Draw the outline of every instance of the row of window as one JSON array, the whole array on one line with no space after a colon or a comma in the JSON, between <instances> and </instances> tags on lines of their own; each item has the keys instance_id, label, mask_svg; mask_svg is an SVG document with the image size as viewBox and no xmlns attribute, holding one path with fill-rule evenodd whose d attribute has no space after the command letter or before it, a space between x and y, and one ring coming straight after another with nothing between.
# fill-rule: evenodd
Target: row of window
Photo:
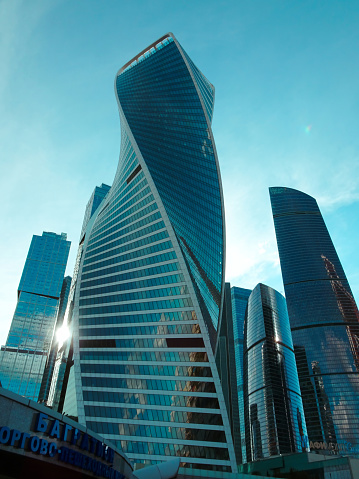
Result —
<instances>
[{"instance_id":1,"label":"row of window","mask_svg":"<svg viewBox=\"0 0 359 479\"><path fill-rule=\"evenodd\" d=\"M50 298L36 294L29 293L21 291L19 299L19 302L23 302L47 306L51 306L56 307L58 303L57 299Z\"/></svg>"},{"instance_id":2,"label":"row of window","mask_svg":"<svg viewBox=\"0 0 359 479\"><path fill-rule=\"evenodd\" d=\"M126 374L131 375L176 376L203 377L212 377L211 370L209 367L195 366L182 366L178 365L174 366L165 365L127 364L111 364L105 363L87 364L81 363L81 373L89 373Z\"/></svg>"},{"instance_id":3,"label":"row of window","mask_svg":"<svg viewBox=\"0 0 359 479\"><path fill-rule=\"evenodd\" d=\"M157 406L165 406L173 408L178 407L183 407L209 409L214 409L219 410L219 405L217 397L198 397L190 395L188 396L176 396L175 394L165 395L167 394L134 393L107 391L103 391L83 390L83 397L85 402L95 402L121 404L127 404Z\"/></svg>"},{"instance_id":4,"label":"row of window","mask_svg":"<svg viewBox=\"0 0 359 479\"><path fill-rule=\"evenodd\" d=\"M216 414L202 412L198 413L194 412L189 409L187 412L183 411L155 409L126 408L118 407L109 407L87 406L85 404L85 416L94 418L99 417L114 418L118 419L156 421L178 423L205 424L219 426L223 425L222 418L220 411Z\"/></svg>"},{"instance_id":5,"label":"row of window","mask_svg":"<svg viewBox=\"0 0 359 479\"><path fill-rule=\"evenodd\" d=\"M112 440L116 446L126 454L131 453L137 454L156 455L175 457L182 457L186 458L186 464L182 467L187 467L190 465L191 457L215 460L229 460L229 456L227 448L222 448L187 445L181 445L164 443L146 442L122 440ZM225 466L217 466L213 464L209 464L209 470L218 470L218 468L225 468ZM201 469L201 464L194 464L193 467L197 469ZM231 469L227 467L225 470L231 473Z\"/></svg>"},{"instance_id":6,"label":"row of window","mask_svg":"<svg viewBox=\"0 0 359 479\"><path fill-rule=\"evenodd\" d=\"M183 274L174 274L176 275L159 276L154 278L150 278L143 280L128 282L100 288L93 288L89 290L81 290L80 297L92 296L111 293L129 290L136 290L144 288L152 287L176 283L184 282L184 278Z\"/></svg>"},{"instance_id":7,"label":"row of window","mask_svg":"<svg viewBox=\"0 0 359 479\"><path fill-rule=\"evenodd\" d=\"M125 226L133 223L140 218L142 218L152 212L157 210L157 203L153 203L148 206L144 208L136 213L132 213L131 216L124 219L120 222L111 227L103 232L98 234L94 240L98 244L102 244L103 242L107 242L108 239L113 237L113 233L119 233L123 232ZM129 210L133 210L137 207L135 206ZM127 212L123 214L126 218Z\"/></svg>"},{"instance_id":8,"label":"row of window","mask_svg":"<svg viewBox=\"0 0 359 479\"><path fill-rule=\"evenodd\" d=\"M215 386L213 382L186 381L182 380L149 379L118 378L106 377L82 376L82 383L83 387L115 388L126 389L143 389L165 391L185 391L198 392L215 393Z\"/></svg>"},{"instance_id":9,"label":"row of window","mask_svg":"<svg viewBox=\"0 0 359 479\"><path fill-rule=\"evenodd\" d=\"M171 220L176 232L178 236L184 238L208 275L215 284L221 284L217 277L222 274L221 255L223 248L223 239L222 222L212 223L211 227L207 224L200 228L204 221L200 219L200 214L205 214L205 207L201 206L197 208L192 204L196 201L192 198L191 204L187 205L187 209L172 211ZM185 187L181 188L176 192L174 187L166 191L162 190L161 194L164 204L171 203L176 200L177 195L179 201L184 204L183 196ZM168 178L164 177L162 181L164 183L163 187L167 189ZM191 216L187 213L191 209ZM193 213L197 209L197 214Z\"/></svg>"},{"instance_id":10,"label":"row of window","mask_svg":"<svg viewBox=\"0 0 359 479\"><path fill-rule=\"evenodd\" d=\"M112 256L115 256L130 250L136 249L151 243L154 243L169 236L166 230L155 234L139 240L129 243L128 243L116 248L112 248L101 254L97 254L87 260L84 261L84 265L97 261L99 261Z\"/></svg>"},{"instance_id":11,"label":"row of window","mask_svg":"<svg viewBox=\"0 0 359 479\"><path fill-rule=\"evenodd\" d=\"M138 161L135 153L130 142L128 137L123 130L121 133L121 151L122 165L121 163L122 176L127 175L137 167ZM122 192L121 198L129 191L128 187L124 193L123 191L127 186L127 184L122 181L115 183L117 184L112 186L112 197L117 199ZM102 212L101 210L100 216Z\"/></svg>"},{"instance_id":12,"label":"row of window","mask_svg":"<svg viewBox=\"0 0 359 479\"><path fill-rule=\"evenodd\" d=\"M166 70L158 70L152 74L150 73L141 79L141 89L142 97L152 93L152 97L157 96L158 103L163 97L164 93L158 95L161 91L161 86L163 91L168 92L170 87L173 93L170 104L168 101L165 105L170 105L180 109L182 105L189 106L197 106L201 108L198 94L194 87L193 83L188 75L188 71L185 66L179 65L175 67L167 65ZM136 88L131 88L124 91L127 86L133 87L133 85L122 85L121 89L118 93L123 96L119 99L128 121L131 111L138 111L139 102L133 101L140 96ZM200 115L196 115L196 125L200 128L206 129L208 124L201 119ZM166 74L173 72L173 81L169 82ZM133 131L133 126L129 120L131 130ZM180 80L176 83L176 77ZM154 76L156 81L153 81Z\"/></svg>"},{"instance_id":13,"label":"row of window","mask_svg":"<svg viewBox=\"0 0 359 479\"><path fill-rule=\"evenodd\" d=\"M91 336L101 337L102 336L126 336L155 335L162 335L195 334L200 334L199 323L167 325L163 325L160 321L159 325L145 326L122 327L96 328L80 329L80 338L83 338Z\"/></svg>"},{"instance_id":14,"label":"row of window","mask_svg":"<svg viewBox=\"0 0 359 479\"><path fill-rule=\"evenodd\" d=\"M128 436L149 437L186 440L201 441L214 441L220 443L225 443L226 439L224 431L214 431L210 430L186 428L172 427L149 425L142 425L138 424L134 425L121 423L118 424L92 421L87 421L86 424L92 430L101 434L112 434Z\"/></svg>"},{"instance_id":15,"label":"row of window","mask_svg":"<svg viewBox=\"0 0 359 479\"><path fill-rule=\"evenodd\" d=\"M208 358L206 352L184 352L162 351L141 351L80 351L80 361L93 360L107 360L132 361L136 362L141 361L145 362L152 361L181 362L208 362Z\"/></svg>"},{"instance_id":16,"label":"row of window","mask_svg":"<svg viewBox=\"0 0 359 479\"><path fill-rule=\"evenodd\" d=\"M163 262L172 260L177 258L174 250L169 252L145 258L140 260L134 261L117 266L109 267L105 269L83 274L81 280L85 281L89 279L101 276L109 275L115 273L122 272L128 270L140 268L149 265ZM108 278L103 278L105 284L113 281L107 281ZM86 286L88 286L86 282Z\"/></svg>"},{"instance_id":17,"label":"row of window","mask_svg":"<svg viewBox=\"0 0 359 479\"><path fill-rule=\"evenodd\" d=\"M156 177L156 184L160 191L162 200L166 206L167 202L170 204L181 199L181 208L171 213L178 220L182 220L185 232L187 230L186 238L188 238L188 233L191 232L193 238L200 237L212 239L219 244L223 243L222 221L220 201L218 196L218 205L211 205L211 200L213 203L213 192L208 190L200 192L200 188L196 186L196 196L194 196L194 188L178 182L178 186L174 185L168 186L168 173L158 170L152 175ZM202 224L205 229L198 230L198 224ZM215 246L212 241L208 241L211 247ZM192 227L192 231L188 228L190 223ZM185 198L191 198L190 201ZM188 214L190 209L191 215ZM190 222L188 225L187 220Z\"/></svg>"},{"instance_id":18,"label":"row of window","mask_svg":"<svg viewBox=\"0 0 359 479\"><path fill-rule=\"evenodd\" d=\"M81 318L80 321L80 326L95 325L107 325L113 324L157 322L174 321L191 320L196 320L195 312L193 310L189 311L167 311L159 313L146 313L126 315L116 316L108 316Z\"/></svg>"},{"instance_id":19,"label":"row of window","mask_svg":"<svg viewBox=\"0 0 359 479\"><path fill-rule=\"evenodd\" d=\"M124 146L124 140L121 140L121 149L123 156L123 161L127 162L124 166L122 163L122 180L116 185L112 186L112 199L117 198L119 195L127 185L123 180L124 175L124 171L128 168L129 171L133 170L137 166L138 162L135 154L133 150L131 145ZM113 209L106 211L107 209L113 201L109 200L107 204L102 209L99 213L96 223L94 227L93 231L97 231L97 229L103 225L108 219L113 217L112 212L108 217L108 211L113 211ZM106 216L101 216L106 212ZM125 205L124 209L128 207ZM128 137L126 136L126 137L128 141ZM126 152L123 150L126 149Z\"/></svg>"},{"instance_id":20,"label":"row of window","mask_svg":"<svg viewBox=\"0 0 359 479\"><path fill-rule=\"evenodd\" d=\"M126 98L131 99L132 97L127 90L133 91L137 90L134 85L138 82L138 78L135 83L135 77L139 77L142 88L149 84L151 86L156 86L157 75L163 76L163 74L167 75L167 78L168 83L173 83L179 72L181 72L181 77L184 77L182 72L187 73L186 79L188 80L189 75L188 71L185 67L182 58L178 57L177 52L167 47L165 56L162 55L161 58L157 58L155 63L152 58L147 58L144 66L141 62L133 64L136 69L135 73L130 71L132 67L126 70L116 78L117 93L122 104ZM198 95L192 94L193 98L198 100ZM158 57L160 52L157 49L155 57ZM124 99L120 98L120 93L124 93ZM170 74L171 76L171 81L168 81ZM187 81L187 83L192 83L193 88L193 82Z\"/></svg>"},{"instance_id":21,"label":"row of window","mask_svg":"<svg viewBox=\"0 0 359 479\"><path fill-rule=\"evenodd\" d=\"M157 132L155 136L158 137L162 132L167 136L182 140L184 142L188 142L192 145L197 145L200 149L204 146L203 131L199 133L192 128L187 126L181 126L171 122L171 117L167 116L168 121L160 125L156 122L149 125L147 121L142 121L139 118L139 123L141 126L141 130L148 131ZM205 156L198 155L196 159L200 162L198 164L203 166L206 169L217 171L216 165L212 163L209 163ZM206 148L209 148L209 152L213 153L213 147L209 137L208 136L208 130L206 130L207 134L207 141ZM184 161L187 159L181 159Z\"/></svg>"},{"instance_id":22,"label":"row of window","mask_svg":"<svg viewBox=\"0 0 359 479\"><path fill-rule=\"evenodd\" d=\"M175 177L180 178L183 166L186 166L186 177L188 174L188 185L195 184L195 178L201 176L201 183L200 187L205 189L207 193L209 189L217 190L216 196L219 197L218 188L219 187L218 176L211 141L207 138L207 145L202 139L201 146L195 143L192 145L187 137L184 143L183 139L178 137L176 133L168 134L168 130L164 133L162 128L151 126L147 122L141 125L141 134L138 138L143 138L146 142L147 148L153 150L157 148L158 142L154 136L156 132L158 133L162 132L162 137L166 137L168 141L168 147L166 147L166 153L170 156L178 155L179 151L183 157L180 162L173 163L170 168ZM158 168L164 168L164 154L160 152L158 159ZM209 168L209 165L214 165L214 168Z\"/></svg>"},{"instance_id":23,"label":"row of window","mask_svg":"<svg viewBox=\"0 0 359 479\"><path fill-rule=\"evenodd\" d=\"M38 318L48 317L52 317L56 316L57 312L57 306L52 306L46 305L39 303L30 303L23 301L19 301L16 307L16 314L20 316L26 316L24 315L31 316L35 319ZM47 303L53 304L57 302L56 300L52 300L52 301Z\"/></svg>"},{"instance_id":24,"label":"row of window","mask_svg":"<svg viewBox=\"0 0 359 479\"><path fill-rule=\"evenodd\" d=\"M117 224L120 228L119 222L125 218L131 215L153 201L155 200L152 194L150 194L145 198L141 202L140 199L143 198L146 194L150 193L150 189L151 188L147 187L136 195L124 206L111 215L111 217L106 215L106 223L104 226L96 228L96 232L92 229L91 238L93 240L100 238L99 234L105 231L109 234L110 233L109 228L112 226ZM125 213L123 211L126 209ZM112 217L113 219L109 221ZM131 205L135 205L131 207Z\"/></svg>"},{"instance_id":25,"label":"row of window","mask_svg":"<svg viewBox=\"0 0 359 479\"><path fill-rule=\"evenodd\" d=\"M196 162L193 166L193 171L200 172L199 167L205 168L203 172L208 178L214 178L217 173L216 163L213 160L214 151L212 141L208 133L208 129L198 131L192 128L180 127L177 124L176 118L171 115L171 111L161 112L160 123L158 115L145 108L141 108L145 115L136 122L137 135L142 134L137 138L145 138L149 141L148 145L158 143L158 139L162 136L168 140L168 145L174 152L181 151L184 155L177 163L185 164L190 166L190 162L189 158L195 158Z\"/></svg>"},{"instance_id":26,"label":"row of window","mask_svg":"<svg viewBox=\"0 0 359 479\"><path fill-rule=\"evenodd\" d=\"M153 233L154 232L163 229L165 225L163 221L159 221L149 226L144 228L143 228L136 232L114 241L98 249L95 254L105 251L110 251L108 250L127 243L131 246L129 249L132 249L133 240L140 238Z\"/></svg>"},{"instance_id":27,"label":"row of window","mask_svg":"<svg viewBox=\"0 0 359 479\"><path fill-rule=\"evenodd\" d=\"M99 245L105 243L109 242L110 243L112 239L118 240L121 236L125 236L128 233L135 230L139 229L143 226L144 226L161 218L159 211L158 211L153 214L143 219L132 224L132 225L122 229L121 231L118 231L110 236L98 242ZM122 243L121 239L120 241L120 245ZM106 249L109 247L107 244ZM84 276L88 276L86 274L86 272Z\"/></svg>"},{"instance_id":28,"label":"row of window","mask_svg":"<svg viewBox=\"0 0 359 479\"><path fill-rule=\"evenodd\" d=\"M111 337L106 339L81 339L79 343L80 349L95 348L124 348L125 350L129 348L158 348L162 349L169 348L174 348L193 349L204 348L203 338L197 335L191 335L191 337L180 337L177 335L170 335L165 338L161 338L157 335L152 339L145 338L141 339L115 339L111 334ZM142 338L142 336L137 337Z\"/></svg>"},{"instance_id":29,"label":"row of window","mask_svg":"<svg viewBox=\"0 0 359 479\"><path fill-rule=\"evenodd\" d=\"M81 299L79 302L80 307L88 305L106 304L113 303L128 301L142 300L150 298L163 298L168 297L188 294L188 289L186 285L180 286L174 286L166 288L154 289L142 290L126 293L119 294L115 294L108 296L91 297L86 299Z\"/></svg>"},{"instance_id":30,"label":"row of window","mask_svg":"<svg viewBox=\"0 0 359 479\"><path fill-rule=\"evenodd\" d=\"M193 304L191 298L181 298L177 299L173 299L156 301L139 303L121 304L118 305L104 306L84 308L86 307L80 308L79 317L89 315L100 315L112 313L118 313L134 311L145 311L167 309L171 309L189 307L193 307Z\"/></svg>"},{"instance_id":31,"label":"row of window","mask_svg":"<svg viewBox=\"0 0 359 479\"><path fill-rule=\"evenodd\" d=\"M107 241L107 238L101 241L99 241L97 236L92 242L90 240L87 249L86 257L88 257L93 254L93 251L97 249L99 246ZM132 194L142 190L147 183L145 179L127 195L129 197L126 197L126 201L130 198L132 198ZM120 204L115 204L110 211L109 209L106 214L104 219L108 219L107 213L108 214L113 210L116 209L116 212L119 206L123 204L123 202L120 202ZM103 233L100 237L106 236L108 236ZM112 199L112 204L114 201L114 199Z\"/></svg>"},{"instance_id":32,"label":"row of window","mask_svg":"<svg viewBox=\"0 0 359 479\"><path fill-rule=\"evenodd\" d=\"M213 95L205 85L200 76L201 75L195 74L197 73L195 69L192 69L196 78L196 81L200 91L208 117L210 122L212 117L213 111Z\"/></svg>"},{"instance_id":33,"label":"row of window","mask_svg":"<svg viewBox=\"0 0 359 479\"><path fill-rule=\"evenodd\" d=\"M111 265L129 261L129 260L152 254L158 252L173 248L171 241L165 241L160 243L159 243L140 249L118 256L116 256L110 259L86 266L83 270L84 274L87 271L96 271L97 269L104 268Z\"/></svg>"},{"instance_id":34,"label":"row of window","mask_svg":"<svg viewBox=\"0 0 359 479\"><path fill-rule=\"evenodd\" d=\"M106 210L105 215L99 223L94 225L96 228L97 226L101 227L105 221L109 218L111 214L115 212L122 206L126 204L128 200L132 199L135 195L147 185L147 181L144 177L144 175L142 171L134 180L129 186L125 182L121 188L117 196L112 196L111 201L113 206ZM90 244L89 240L88 250L90 251L96 248L95 240ZM95 228L94 230L95 234L96 232Z\"/></svg>"}]
</instances>

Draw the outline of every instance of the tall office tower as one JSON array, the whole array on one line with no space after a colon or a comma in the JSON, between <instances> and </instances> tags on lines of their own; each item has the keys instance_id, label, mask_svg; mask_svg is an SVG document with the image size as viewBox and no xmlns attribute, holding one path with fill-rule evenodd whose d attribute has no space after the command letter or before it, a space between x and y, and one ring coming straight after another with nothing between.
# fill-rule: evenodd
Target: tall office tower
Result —
<instances>
[{"instance_id":1,"label":"tall office tower","mask_svg":"<svg viewBox=\"0 0 359 479\"><path fill-rule=\"evenodd\" d=\"M301 452L306 450L307 434L301 394L298 377L287 309L285 298L279 293L266 285L258 284L249 297L246 314L244 334L244 405L247 457L248 462L286 453Z\"/></svg>"},{"instance_id":2,"label":"tall office tower","mask_svg":"<svg viewBox=\"0 0 359 479\"><path fill-rule=\"evenodd\" d=\"M300 384L302 392L309 438L312 447L317 443L326 443L333 452L350 454L359 453L359 313L341 264L315 199L304 193L290 188L274 187L269 189L282 272L296 356Z\"/></svg>"},{"instance_id":3,"label":"tall office tower","mask_svg":"<svg viewBox=\"0 0 359 479\"><path fill-rule=\"evenodd\" d=\"M33 236L29 251L18 289L18 301L7 339L6 345L1 347L0 358L0 376L3 387L24 396L36 401L38 398L47 357L51 345L58 309L61 289L69 252L70 244L65 233L59 235L48 232L43 232L42 236Z\"/></svg>"},{"instance_id":4,"label":"tall office tower","mask_svg":"<svg viewBox=\"0 0 359 479\"><path fill-rule=\"evenodd\" d=\"M38 401L41 402L47 403L53 374L54 370L57 353L61 339L60 335L63 324L66 309L69 295L72 277L66 276L63 281L62 287L60 292L59 307L55 327L51 345L48 355L39 394Z\"/></svg>"},{"instance_id":5,"label":"tall office tower","mask_svg":"<svg viewBox=\"0 0 359 479\"><path fill-rule=\"evenodd\" d=\"M223 392L231 427L232 435L237 462L239 464L243 463L242 456L240 420L237 380L237 360L235 352L234 325L231 296L231 288L230 283L225 283L224 298L224 304L222 313L219 324L217 338L217 343L215 353L215 357Z\"/></svg>"},{"instance_id":6,"label":"tall office tower","mask_svg":"<svg viewBox=\"0 0 359 479\"><path fill-rule=\"evenodd\" d=\"M224 221L221 182L211 127L214 93L213 87L191 61L172 34L167 34L132 59L116 75L115 84L122 129L120 160L113 184L103 204L86 227L73 306L73 373L69 380L63 412L77 416L79 421L113 442L132 459L145 463L156 463L177 455L184 467L229 471L237 469L229 422L213 353L224 288Z\"/></svg>"},{"instance_id":7,"label":"tall office tower","mask_svg":"<svg viewBox=\"0 0 359 479\"><path fill-rule=\"evenodd\" d=\"M87 204L84 217L83 222L80 238L81 241L87 225L90 219L93 215L107 194L110 189L110 186L103 183L102 182L101 186L96 186Z\"/></svg>"},{"instance_id":8,"label":"tall office tower","mask_svg":"<svg viewBox=\"0 0 359 479\"><path fill-rule=\"evenodd\" d=\"M236 365L237 387L239 414L242 458L242 463L247 463L245 432L244 409L243 384L243 348L245 315L249 297L252 291L252 290L232 286L231 291L231 296L234 340L235 358Z\"/></svg>"},{"instance_id":9,"label":"tall office tower","mask_svg":"<svg viewBox=\"0 0 359 479\"><path fill-rule=\"evenodd\" d=\"M46 399L47 405L57 411L62 412L69 377L73 378L73 367L72 326L72 315L74 295L77 284L77 279L80 262L82 255L85 231L93 220L93 216L102 203L111 187L102 183L100 187L96 186L89 199L85 211L80 239L72 281L69 276L66 285L66 301L64 301L64 308L62 318L62 328L60 336L54 345L53 371L49 382L47 379L48 392ZM77 413L74 414L76 418ZM45 381L45 376L43 382Z\"/></svg>"}]
</instances>

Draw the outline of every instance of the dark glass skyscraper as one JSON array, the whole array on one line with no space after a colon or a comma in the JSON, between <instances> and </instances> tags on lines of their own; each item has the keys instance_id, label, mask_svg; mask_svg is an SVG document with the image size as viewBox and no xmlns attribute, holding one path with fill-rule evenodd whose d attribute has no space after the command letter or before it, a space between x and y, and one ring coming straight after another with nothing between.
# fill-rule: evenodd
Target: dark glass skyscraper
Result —
<instances>
[{"instance_id":1,"label":"dark glass skyscraper","mask_svg":"<svg viewBox=\"0 0 359 479\"><path fill-rule=\"evenodd\" d=\"M58 310L60 294L67 262L70 246L65 233L59 235L45 231L41 236L33 236L32 240L18 289L18 301L5 346L1 347L0 358L0 377L3 387L34 400L38 399L41 384L47 357L51 344Z\"/></svg>"},{"instance_id":2,"label":"dark glass skyscraper","mask_svg":"<svg viewBox=\"0 0 359 479\"><path fill-rule=\"evenodd\" d=\"M359 313L348 282L315 199L304 193L290 188L275 187L270 189L270 194L284 285L286 295L301 388L311 449L315 449L317 444L322 443L333 452L348 454L359 454Z\"/></svg>"},{"instance_id":3,"label":"dark glass skyscraper","mask_svg":"<svg viewBox=\"0 0 359 479\"><path fill-rule=\"evenodd\" d=\"M244 412L245 418L247 458L249 462L281 454L306 451L307 434L302 401L285 298L275 290L263 284L258 284L249 297L246 314L244 334Z\"/></svg>"},{"instance_id":4,"label":"dark glass skyscraper","mask_svg":"<svg viewBox=\"0 0 359 479\"><path fill-rule=\"evenodd\" d=\"M182 466L225 471L237 470L229 422L213 353L224 288L224 225L223 202L219 170L211 127L214 95L214 88L192 62L171 33L160 38L125 65L116 75L115 84L122 130L120 159L113 186L85 230L73 306L73 372L64 405L64 412L78 416L79 421L119 446L130 458L143 463L161 462L171 456L181 457Z\"/></svg>"}]
</instances>

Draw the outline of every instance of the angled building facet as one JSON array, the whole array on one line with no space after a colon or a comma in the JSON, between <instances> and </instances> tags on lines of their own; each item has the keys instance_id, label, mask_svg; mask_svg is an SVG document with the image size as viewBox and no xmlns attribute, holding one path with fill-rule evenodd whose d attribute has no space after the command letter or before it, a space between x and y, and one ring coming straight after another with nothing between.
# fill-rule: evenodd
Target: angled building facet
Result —
<instances>
[{"instance_id":1,"label":"angled building facet","mask_svg":"<svg viewBox=\"0 0 359 479\"><path fill-rule=\"evenodd\" d=\"M270 191L270 196L278 247L291 327L311 449L315 450L326 445L331 454L359 454L359 312L343 269L316 201L313 197L291 188L273 187Z\"/></svg>"},{"instance_id":2,"label":"angled building facet","mask_svg":"<svg viewBox=\"0 0 359 479\"><path fill-rule=\"evenodd\" d=\"M227 413L213 353L224 291L224 214L221 182L211 127L214 95L214 88L190 60L172 34L166 34L119 70L115 82L122 130L120 159L114 182L103 203L86 227L73 306L73 374L71 392L75 390L76 411L79 421L113 442L138 463L154 464L177 455L184 467L236 472L236 462ZM66 413L67 395L63 412Z\"/></svg>"}]
</instances>

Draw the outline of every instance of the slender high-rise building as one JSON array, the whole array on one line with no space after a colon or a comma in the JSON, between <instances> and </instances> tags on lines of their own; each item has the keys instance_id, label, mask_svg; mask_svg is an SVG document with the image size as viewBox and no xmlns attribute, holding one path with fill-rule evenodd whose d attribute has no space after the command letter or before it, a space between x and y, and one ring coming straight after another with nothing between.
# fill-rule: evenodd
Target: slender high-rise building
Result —
<instances>
[{"instance_id":1,"label":"slender high-rise building","mask_svg":"<svg viewBox=\"0 0 359 479\"><path fill-rule=\"evenodd\" d=\"M38 399L46 361L50 348L58 311L60 295L70 247L70 243L65 232L60 235L48 232L43 232L42 236L33 236L18 289L18 301L5 346L1 346L0 357L0 379L3 387L34 400Z\"/></svg>"},{"instance_id":2,"label":"slender high-rise building","mask_svg":"<svg viewBox=\"0 0 359 479\"><path fill-rule=\"evenodd\" d=\"M74 379L73 370L73 359L72 324L72 312L74 303L74 299L80 262L82 257L84 240L84 235L87 228L91 228L93 217L96 211L101 205L111 187L102 183L101 186L96 186L91 195L86 207L81 232L79 244L72 281L70 277L66 285L66 302L62 325L62 334L58 341L54 344L53 371L46 398L47 405L57 411L62 412L69 379L71 375L71 385ZM73 397L71 412L74 417L77 417L76 406L76 399ZM69 390L74 391L74 387L70 386ZM66 406L69 406L69 398Z\"/></svg>"},{"instance_id":3,"label":"slender high-rise building","mask_svg":"<svg viewBox=\"0 0 359 479\"><path fill-rule=\"evenodd\" d=\"M86 206L81 233L80 237L80 241L82 240L85 230L90 219L93 215L107 194L110 189L110 186L103 183L99 186L96 186Z\"/></svg>"},{"instance_id":4,"label":"slender high-rise building","mask_svg":"<svg viewBox=\"0 0 359 479\"><path fill-rule=\"evenodd\" d=\"M38 400L40 402L47 403L52 379L59 345L59 341L61 341L61 332L70 291L71 281L71 276L66 276L63 281L59 301L59 307L52 342L46 363Z\"/></svg>"},{"instance_id":5,"label":"slender high-rise building","mask_svg":"<svg viewBox=\"0 0 359 479\"><path fill-rule=\"evenodd\" d=\"M272 187L270 193L277 241L300 382L311 449L330 450L331 453L352 454L359 454L359 313L348 282L316 201L312 196L290 188Z\"/></svg>"},{"instance_id":6,"label":"slender high-rise building","mask_svg":"<svg viewBox=\"0 0 359 479\"><path fill-rule=\"evenodd\" d=\"M224 305L219 326L217 335L216 360L231 426L233 440L238 464L246 463L245 423L244 418L243 379L243 337L245 314L247 305L251 290L235 287L231 287L230 283L225 283L225 288Z\"/></svg>"},{"instance_id":7,"label":"slender high-rise building","mask_svg":"<svg viewBox=\"0 0 359 479\"><path fill-rule=\"evenodd\" d=\"M246 313L244 333L244 406L247 458L248 462L282 454L307 451L307 434L302 401L288 316L285 298L275 290L263 284L258 284L249 297Z\"/></svg>"},{"instance_id":8,"label":"slender high-rise building","mask_svg":"<svg viewBox=\"0 0 359 479\"><path fill-rule=\"evenodd\" d=\"M239 412L240 433L241 439L242 463L247 463L245 432L244 409L244 404L243 389L244 385L243 378L243 356L244 352L243 348L244 334L244 327L245 315L248 303L248 300L252 290L242 288L233 286L231 289L231 298L232 308L233 328L235 356L237 383L237 388Z\"/></svg>"},{"instance_id":9,"label":"slender high-rise building","mask_svg":"<svg viewBox=\"0 0 359 479\"><path fill-rule=\"evenodd\" d=\"M239 464L243 463L242 456L239 405L237 384L235 344L234 335L234 324L232 308L231 293L231 288L230 283L225 283L224 304L217 335L217 341L215 357L224 396L229 417L237 462Z\"/></svg>"},{"instance_id":10,"label":"slender high-rise building","mask_svg":"<svg viewBox=\"0 0 359 479\"><path fill-rule=\"evenodd\" d=\"M211 126L215 89L192 62L172 34L166 34L126 64L116 75L115 84L122 130L120 160L113 184L105 199L85 228L71 319L73 326L73 367L70 373L63 412L78 417L79 421L113 442L135 461L153 464L177 455L184 467L226 471L236 471L236 462L228 417L213 353L224 291L224 217L221 181Z\"/></svg>"}]
</instances>

